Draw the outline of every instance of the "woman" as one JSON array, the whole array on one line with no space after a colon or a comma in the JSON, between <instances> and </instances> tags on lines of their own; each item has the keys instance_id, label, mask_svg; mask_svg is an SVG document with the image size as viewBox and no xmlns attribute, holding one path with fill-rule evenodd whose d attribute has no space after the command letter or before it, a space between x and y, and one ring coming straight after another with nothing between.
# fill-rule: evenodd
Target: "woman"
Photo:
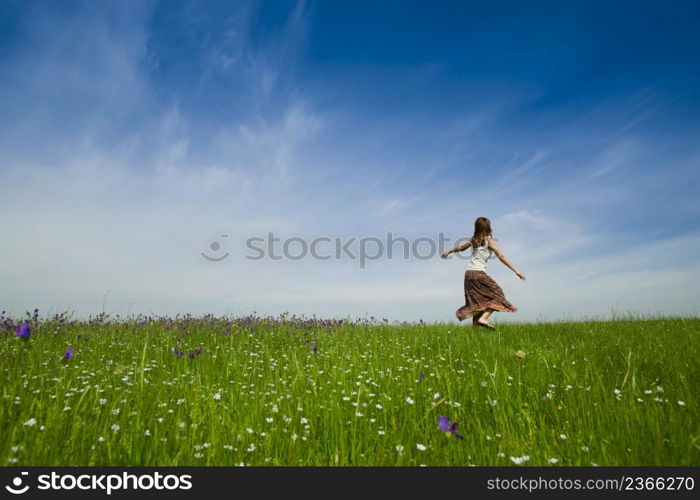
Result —
<instances>
[{"instance_id":1,"label":"woman","mask_svg":"<svg viewBox=\"0 0 700 500\"><path fill-rule=\"evenodd\" d=\"M516 312L517 308L507 301L501 288L486 272L487 262L493 253L522 280L527 279L510 261L498 247L496 239L491 236L490 219L483 217L478 217L475 222L474 234L470 240L443 253L441 258L447 258L451 253L460 252L472 246L472 257L465 275L464 284L465 304L456 311L457 318L461 321L471 315L474 328L482 327L492 330L496 329L487 320L494 311Z\"/></svg>"}]
</instances>

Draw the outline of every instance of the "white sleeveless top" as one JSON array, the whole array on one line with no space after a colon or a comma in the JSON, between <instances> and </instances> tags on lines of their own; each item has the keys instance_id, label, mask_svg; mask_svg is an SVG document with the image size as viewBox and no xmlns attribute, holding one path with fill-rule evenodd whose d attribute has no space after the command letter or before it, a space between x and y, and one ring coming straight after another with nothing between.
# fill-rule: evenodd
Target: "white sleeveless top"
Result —
<instances>
[{"instance_id":1,"label":"white sleeveless top","mask_svg":"<svg viewBox=\"0 0 700 500\"><path fill-rule=\"evenodd\" d=\"M493 253L488 246L488 241L490 240L499 241L491 236L487 236L483 241L483 245L476 247L472 246L472 257L468 265L468 270L483 271L485 272L487 267L487 262Z\"/></svg>"}]
</instances>

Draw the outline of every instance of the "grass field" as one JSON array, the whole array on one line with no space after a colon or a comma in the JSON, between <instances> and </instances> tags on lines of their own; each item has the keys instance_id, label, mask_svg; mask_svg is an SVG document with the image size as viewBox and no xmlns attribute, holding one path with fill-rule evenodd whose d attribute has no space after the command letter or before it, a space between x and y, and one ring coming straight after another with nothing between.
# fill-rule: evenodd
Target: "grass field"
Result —
<instances>
[{"instance_id":1,"label":"grass field","mask_svg":"<svg viewBox=\"0 0 700 500\"><path fill-rule=\"evenodd\" d=\"M502 325L496 331L474 330L467 324L394 324L379 320L316 320L285 316L278 318L230 318L200 317L112 319L102 316L79 322L62 315L44 319L28 315L29 339L15 336L20 319L0 318L0 353L2 372L0 407L0 458L4 465L511 465L700 465L700 318L680 318ZM439 415L458 423L457 435L437 429ZM62 359L69 348L74 349L71 359Z\"/></svg>"}]
</instances>

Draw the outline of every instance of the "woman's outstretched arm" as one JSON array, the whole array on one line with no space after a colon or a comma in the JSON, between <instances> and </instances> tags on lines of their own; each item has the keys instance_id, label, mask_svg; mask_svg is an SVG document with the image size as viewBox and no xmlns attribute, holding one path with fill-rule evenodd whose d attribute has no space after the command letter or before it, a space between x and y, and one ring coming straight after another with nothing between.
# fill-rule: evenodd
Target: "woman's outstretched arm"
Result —
<instances>
[{"instance_id":1,"label":"woman's outstretched arm","mask_svg":"<svg viewBox=\"0 0 700 500\"><path fill-rule=\"evenodd\" d=\"M497 244L493 239L490 239L488 243L489 248L496 254L501 262L509 268L520 278L524 281L526 279L525 275L520 272L512 263L500 249Z\"/></svg>"},{"instance_id":2,"label":"woman's outstretched arm","mask_svg":"<svg viewBox=\"0 0 700 500\"><path fill-rule=\"evenodd\" d=\"M460 252L465 250L471 246L471 241L468 241L464 243L444 252L441 256L443 259L450 255L452 253Z\"/></svg>"}]
</instances>

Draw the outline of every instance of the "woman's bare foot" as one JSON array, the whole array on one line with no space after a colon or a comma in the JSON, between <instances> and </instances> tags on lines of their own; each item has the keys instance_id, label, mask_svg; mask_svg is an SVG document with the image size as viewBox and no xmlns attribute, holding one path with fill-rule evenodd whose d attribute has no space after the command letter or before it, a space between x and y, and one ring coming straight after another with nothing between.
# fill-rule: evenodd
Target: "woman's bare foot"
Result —
<instances>
[{"instance_id":1,"label":"woman's bare foot","mask_svg":"<svg viewBox=\"0 0 700 500\"><path fill-rule=\"evenodd\" d=\"M478 325L478 326L491 330L495 330L495 327L487 322L485 321L479 321L481 320L477 321Z\"/></svg>"}]
</instances>

